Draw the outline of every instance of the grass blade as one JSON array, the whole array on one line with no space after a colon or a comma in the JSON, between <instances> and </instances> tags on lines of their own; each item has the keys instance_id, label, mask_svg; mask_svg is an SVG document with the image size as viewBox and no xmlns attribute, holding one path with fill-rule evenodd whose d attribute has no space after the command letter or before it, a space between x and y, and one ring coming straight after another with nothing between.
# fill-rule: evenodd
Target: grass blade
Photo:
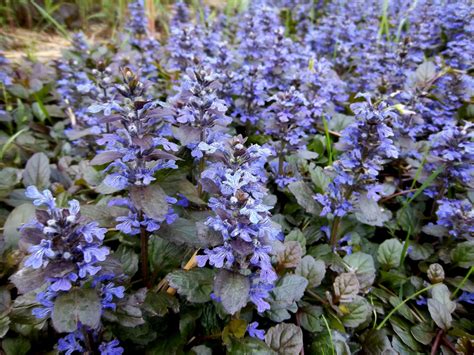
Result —
<instances>
[{"instance_id":1,"label":"grass blade","mask_svg":"<svg viewBox=\"0 0 474 355\"><path fill-rule=\"evenodd\" d=\"M44 9L40 6L41 5L36 4L34 0L31 0L32 5L34 6L47 21L54 26L63 37L69 40L70 40L70 37L65 27L60 24Z\"/></svg>"},{"instance_id":2,"label":"grass blade","mask_svg":"<svg viewBox=\"0 0 474 355\"><path fill-rule=\"evenodd\" d=\"M0 151L0 160L3 160L4 155L7 151L8 149L13 143L17 137L18 137L25 132L29 130L29 127L26 127L17 132L8 139L2 147Z\"/></svg>"}]
</instances>

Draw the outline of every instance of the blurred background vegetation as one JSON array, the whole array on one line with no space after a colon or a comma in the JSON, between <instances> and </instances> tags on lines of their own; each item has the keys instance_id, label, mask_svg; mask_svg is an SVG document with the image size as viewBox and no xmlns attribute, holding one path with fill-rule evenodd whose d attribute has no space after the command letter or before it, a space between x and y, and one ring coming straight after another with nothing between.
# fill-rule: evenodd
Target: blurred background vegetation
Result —
<instances>
[{"instance_id":1,"label":"blurred background vegetation","mask_svg":"<svg viewBox=\"0 0 474 355\"><path fill-rule=\"evenodd\" d=\"M107 40L114 37L122 27L126 18L128 4L133 0L0 0L0 48L10 60L17 60L25 55L41 60L48 60L59 56L61 49L68 46L70 34L77 31L83 31L90 40ZM157 37L162 37L168 34L167 24L171 15L172 4L177 0L144 0L150 19L150 30L156 33ZM216 9L224 9L228 14L244 9L250 0L184 0L195 13L202 13L204 5L210 6L211 12Z\"/></svg>"}]
</instances>

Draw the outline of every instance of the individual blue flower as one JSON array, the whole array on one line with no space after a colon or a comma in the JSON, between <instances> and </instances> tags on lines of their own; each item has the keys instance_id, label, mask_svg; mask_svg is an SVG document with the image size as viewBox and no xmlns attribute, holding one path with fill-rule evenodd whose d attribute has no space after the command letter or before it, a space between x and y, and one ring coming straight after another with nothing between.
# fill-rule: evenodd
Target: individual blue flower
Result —
<instances>
[{"instance_id":1,"label":"individual blue flower","mask_svg":"<svg viewBox=\"0 0 474 355\"><path fill-rule=\"evenodd\" d=\"M76 352L83 353L85 350L81 344L84 340L84 336L80 330L75 332L71 333L64 337L59 339L57 349L61 352L65 352L66 355L70 355Z\"/></svg>"},{"instance_id":2,"label":"individual blue flower","mask_svg":"<svg viewBox=\"0 0 474 355\"><path fill-rule=\"evenodd\" d=\"M42 239L40 244L31 246L29 247L28 252L32 254L25 260L25 266L33 268L38 269L44 266L48 263L48 259L45 260L44 258L52 258L55 256L55 252L51 248L53 243L49 240Z\"/></svg>"},{"instance_id":3,"label":"individual blue flower","mask_svg":"<svg viewBox=\"0 0 474 355\"><path fill-rule=\"evenodd\" d=\"M91 245L83 248L79 248L82 250L84 256L84 260L86 263L90 263L92 261L105 261L106 257L110 252L108 248L106 247L99 247L95 245Z\"/></svg>"},{"instance_id":4,"label":"individual blue flower","mask_svg":"<svg viewBox=\"0 0 474 355\"><path fill-rule=\"evenodd\" d=\"M93 221L86 224L78 230L83 235L85 240L89 243L93 243L94 239L94 237L98 239L99 241L103 241L105 234L108 230L105 228L100 228L98 222Z\"/></svg>"},{"instance_id":5,"label":"individual blue flower","mask_svg":"<svg viewBox=\"0 0 474 355\"><path fill-rule=\"evenodd\" d=\"M107 342L102 343L99 347L99 352L100 350L101 355L122 355L124 351L124 349L118 345L120 345L119 340L115 339L113 341Z\"/></svg>"},{"instance_id":6,"label":"individual blue flower","mask_svg":"<svg viewBox=\"0 0 474 355\"><path fill-rule=\"evenodd\" d=\"M36 206L46 205L50 210L54 210L56 207L54 198L49 190L45 190L41 193L35 186L31 185L26 188L25 196L29 198L34 199L32 203Z\"/></svg>"},{"instance_id":7,"label":"individual blue flower","mask_svg":"<svg viewBox=\"0 0 474 355\"><path fill-rule=\"evenodd\" d=\"M69 291L72 287L72 282L77 281L78 277L78 275L74 273L70 273L65 276L61 277L57 277L49 278L50 283L51 281L50 289L55 292L62 291Z\"/></svg>"},{"instance_id":8,"label":"individual blue flower","mask_svg":"<svg viewBox=\"0 0 474 355\"><path fill-rule=\"evenodd\" d=\"M459 298L456 300L459 302L465 302L470 304L474 304L474 293L469 292L465 291L463 291L463 292Z\"/></svg>"},{"instance_id":9,"label":"individual blue flower","mask_svg":"<svg viewBox=\"0 0 474 355\"><path fill-rule=\"evenodd\" d=\"M249 336L263 340L265 339L265 331L261 329L257 329L259 325L258 322L253 322L248 324L247 329Z\"/></svg>"}]
</instances>

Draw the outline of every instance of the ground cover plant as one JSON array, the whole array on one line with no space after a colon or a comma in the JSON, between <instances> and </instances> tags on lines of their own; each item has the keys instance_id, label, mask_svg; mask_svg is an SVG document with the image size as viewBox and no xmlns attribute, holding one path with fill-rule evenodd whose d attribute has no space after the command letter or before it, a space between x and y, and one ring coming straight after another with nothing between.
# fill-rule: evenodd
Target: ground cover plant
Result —
<instances>
[{"instance_id":1,"label":"ground cover plant","mask_svg":"<svg viewBox=\"0 0 474 355\"><path fill-rule=\"evenodd\" d=\"M136 352L151 354L468 354L474 353L474 179L474 89L473 66L474 10L470 1L349 1L261 0L242 3L231 0L223 10L179 1L169 7L167 30L157 36L152 31L143 1L129 3L127 21L116 38L94 42L81 32L71 34L71 44L58 59L42 64L30 56L15 64L0 54L0 219L2 226L0 244L0 347L5 354L126 354Z\"/></svg>"}]
</instances>

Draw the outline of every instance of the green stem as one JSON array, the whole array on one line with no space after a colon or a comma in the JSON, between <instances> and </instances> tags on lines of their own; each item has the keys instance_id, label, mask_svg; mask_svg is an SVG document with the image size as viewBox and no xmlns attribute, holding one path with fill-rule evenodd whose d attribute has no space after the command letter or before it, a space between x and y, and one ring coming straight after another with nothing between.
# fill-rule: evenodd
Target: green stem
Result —
<instances>
[{"instance_id":1,"label":"green stem","mask_svg":"<svg viewBox=\"0 0 474 355\"><path fill-rule=\"evenodd\" d=\"M329 165L332 165L333 161L333 156L331 139L329 133L328 125L327 121L324 116L322 116L322 120L325 134L326 142L326 147L328 154L328 161Z\"/></svg>"},{"instance_id":2,"label":"green stem","mask_svg":"<svg viewBox=\"0 0 474 355\"><path fill-rule=\"evenodd\" d=\"M376 328L377 330L381 330L385 324L396 311L406 303L410 300L429 290L435 286L436 285L429 285L429 286L418 291L408 297L403 301L399 304L390 312L388 314Z\"/></svg>"},{"instance_id":3,"label":"green stem","mask_svg":"<svg viewBox=\"0 0 474 355\"><path fill-rule=\"evenodd\" d=\"M143 226L140 226L140 246L141 266L141 270L142 276L144 283L148 289L150 287L149 280L149 267L148 252L149 254L148 248L149 236L146 230ZM141 212L139 217L140 221L143 219L143 215Z\"/></svg>"},{"instance_id":4,"label":"green stem","mask_svg":"<svg viewBox=\"0 0 474 355\"><path fill-rule=\"evenodd\" d=\"M201 182L201 176L205 168L205 156L203 156L200 161L199 163L198 170L198 175L197 177L198 183L197 189L198 197L202 199L203 189Z\"/></svg>"},{"instance_id":5,"label":"green stem","mask_svg":"<svg viewBox=\"0 0 474 355\"><path fill-rule=\"evenodd\" d=\"M335 355L335 352L333 339L331 330L327 321L324 315L322 315L322 317L329 335L331 347L332 353L332 355Z\"/></svg>"},{"instance_id":6,"label":"green stem","mask_svg":"<svg viewBox=\"0 0 474 355\"><path fill-rule=\"evenodd\" d=\"M470 276L474 271L474 266L471 266L471 267L466 275L458 286L452 294L451 298L453 299L459 291L467 281Z\"/></svg>"},{"instance_id":7,"label":"green stem","mask_svg":"<svg viewBox=\"0 0 474 355\"><path fill-rule=\"evenodd\" d=\"M339 217L335 217L331 228L330 241L331 248L334 250L336 248L337 244L337 231L340 224L341 218Z\"/></svg>"},{"instance_id":8,"label":"green stem","mask_svg":"<svg viewBox=\"0 0 474 355\"><path fill-rule=\"evenodd\" d=\"M279 154L278 171L278 176L283 176L284 174L284 162L285 158L283 153L286 144L285 141L282 141L281 144L281 149Z\"/></svg>"}]
</instances>

